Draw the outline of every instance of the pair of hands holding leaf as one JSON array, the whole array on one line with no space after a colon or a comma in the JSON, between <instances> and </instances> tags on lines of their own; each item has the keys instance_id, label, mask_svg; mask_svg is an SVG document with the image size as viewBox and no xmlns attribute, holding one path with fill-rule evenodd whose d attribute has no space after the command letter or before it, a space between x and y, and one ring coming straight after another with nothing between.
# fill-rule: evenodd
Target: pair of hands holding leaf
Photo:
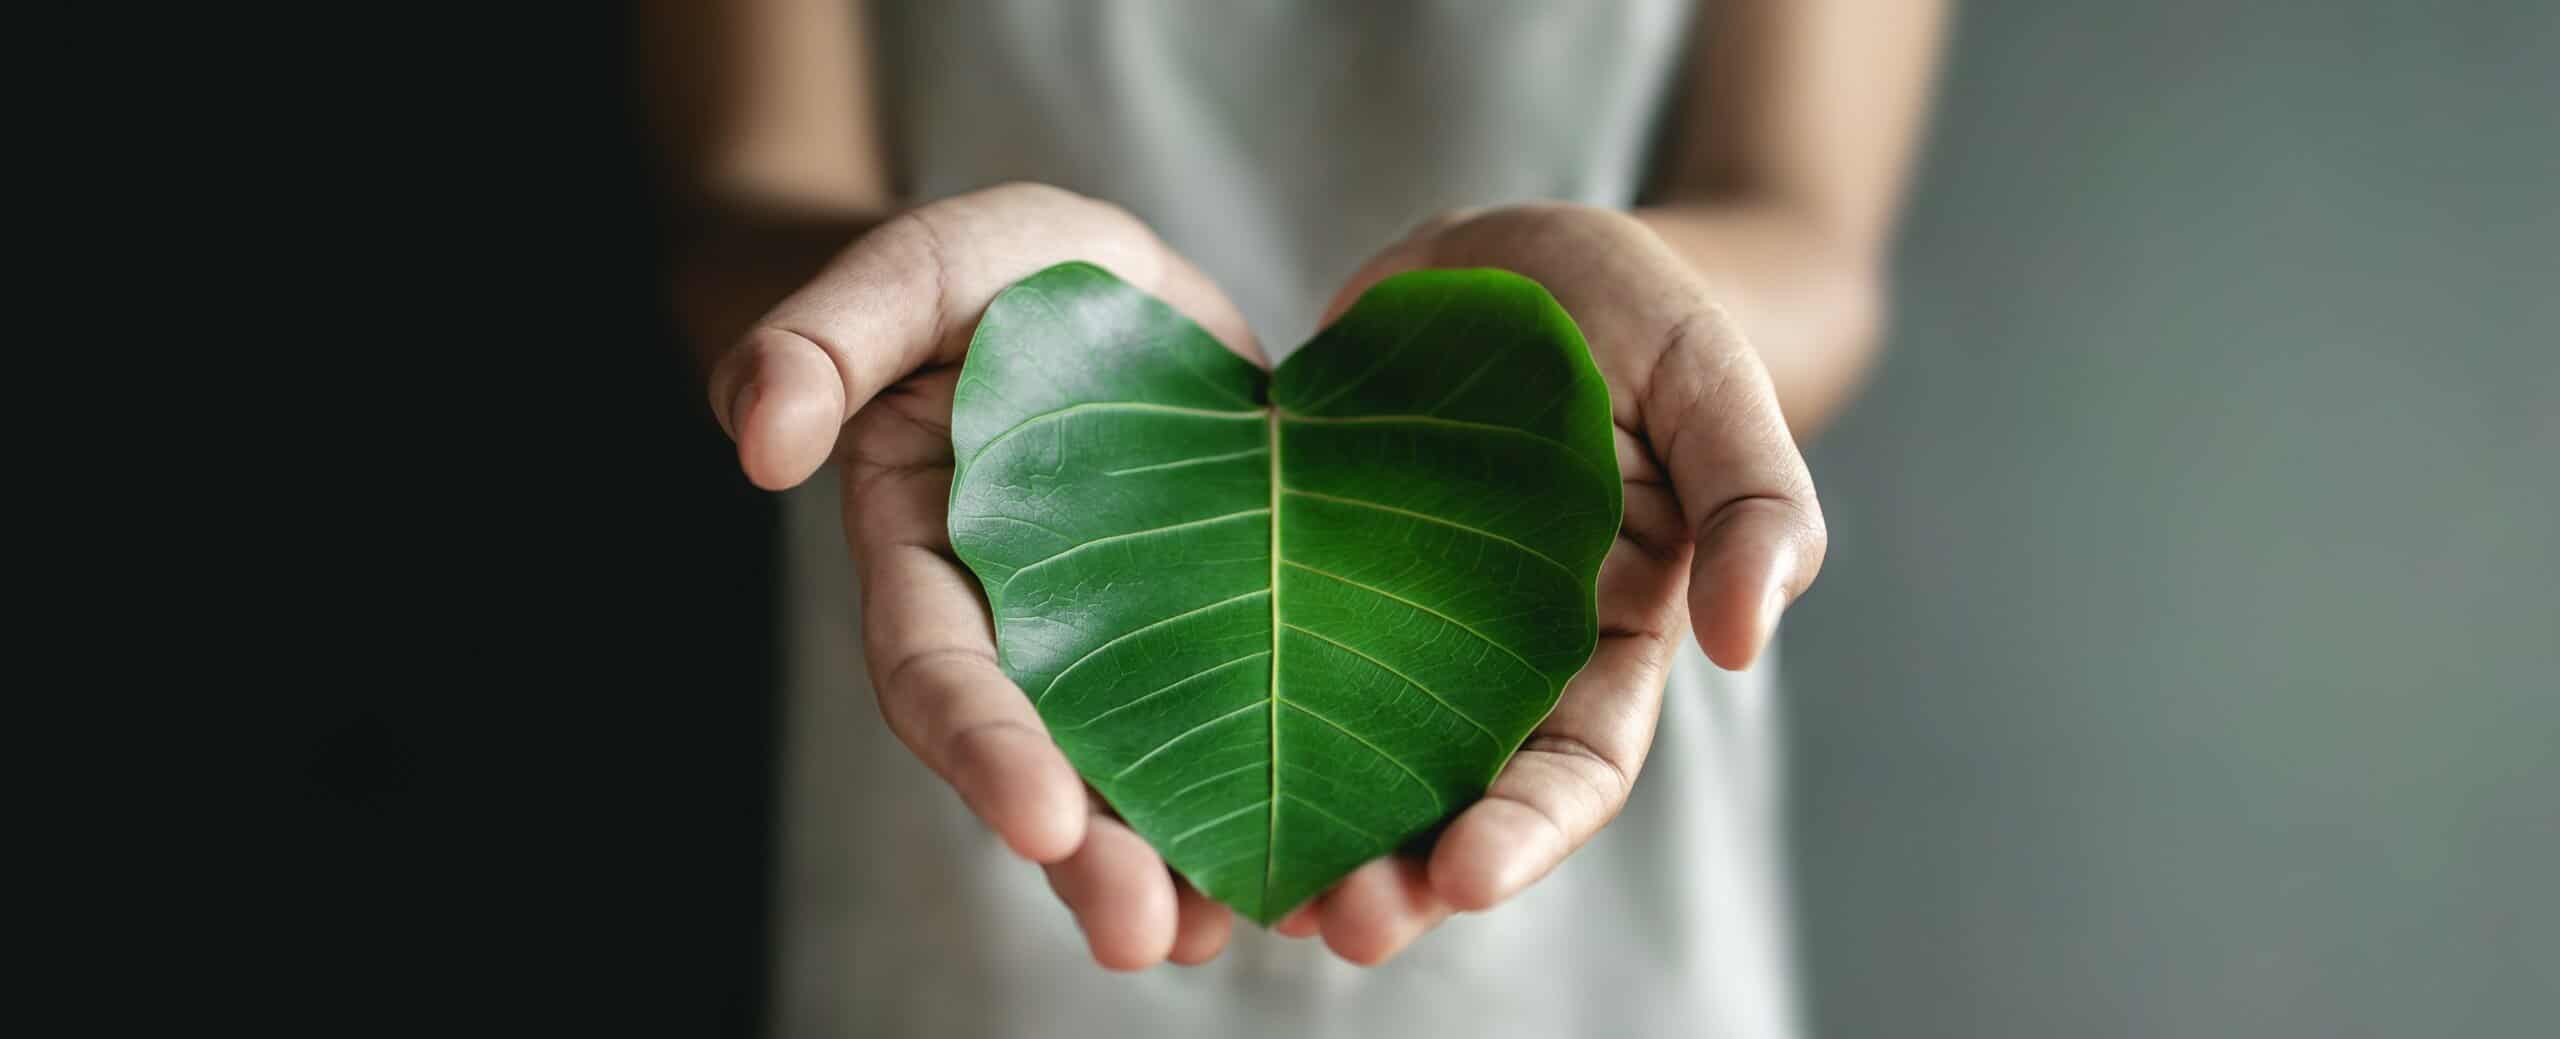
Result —
<instances>
[{"instance_id":1,"label":"pair of hands holding leaf","mask_svg":"<svg viewBox=\"0 0 2560 1039\"><path fill-rule=\"evenodd\" d=\"M718 363L710 397L751 481L772 490L798 485L829 459L842 461L847 536L863 583L866 657L886 722L1015 852L1042 865L1104 967L1207 962L1225 946L1233 914L1174 876L1154 850L1093 797L999 664L979 584L954 558L946 523L954 460L949 426L955 381L980 314L1007 285L1062 261L1089 260L1173 306L1244 357L1264 360L1240 314L1207 278L1122 209L1052 188L1011 184L915 208L861 238L770 313ZM1764 367L1688 265L1637 219L1616 211L1541 204L1435 218L1367 263L1335 298L1327 323L1371 285L1399 271L1439 267L1505 268L1539 281L1578 322L1611 392L1624 522L1598 576L1598 648L1480 801L1458 813L1424 860L1394 854L1368 863L1276 925L1284 935L1321 936L1336 953L1358 964L1381 963L1452 912L1486 910L1519 893L1589 839L1623 806L1650 746L1673 646L1690 626L1713 662L1737 670L1758 657L1784 608L1812 581L1824 555L1825 533L1813 490Z\"/></svg>"}]
</instances>

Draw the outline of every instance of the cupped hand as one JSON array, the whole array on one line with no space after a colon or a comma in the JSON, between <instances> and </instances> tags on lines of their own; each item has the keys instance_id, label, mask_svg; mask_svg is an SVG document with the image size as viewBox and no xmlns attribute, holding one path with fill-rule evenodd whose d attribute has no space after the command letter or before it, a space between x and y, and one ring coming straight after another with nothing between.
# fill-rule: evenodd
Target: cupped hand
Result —
<instances>
[{"instance_id":1,"label":"cupped hand","mask_svg":"<svg viewBox=\"0 0 2560 1039\"><path fill-rule=\"evenodd\" d=\"M1450 215L1429 222L1369 262L1338 294L1331 311L1336 315L1379 279L1415 268L1496 267L1542 282L1580 325L1610 389L1626 506L1622 533L1605 560L1598 581L1599 640L1593 657L1480 800L1455 818L1424 860L1391 855L1365 865L1278 925L1283 934L1321 935L1335 952L1357 963L1381 963L1454 912L1486 910L1515 896L1584 844L1624 806L1651 743L1673 647L1689 628L1715 664L1737 670L1751 665L1767 644L1781 613L1812 582L1825 554L1826 531L1806 467L1794 444L1766 370L1742 334L1717 308L1710 287L1639 219L1622 212L1548 203Z\"/></svg>"},{"instance_id":2,"label":"cupped hand","mask_svg":"<svg viewBox=\"0 0 2560 1039\"><path fill-rule=\"evenodd\" d=\"M1244 357L1261 359L1239 313L1207 279L1123 210L1049 187L1011 184L913 209L861 238L765 317L714 368L710 398L750 480L771 490L796 486L831 458L841 463L846 533L862 580L868 668L888 725L1013 851L1041 864L1106 968L1205 962L1225 946L1233 916L1171 875L1155 852L1092 797L995 660L992 629L975 582L951 554L945 514L953 461L949 430L952 388L978 315L1010 283L1060 261L1091 260L1173 305ZM1541 281L1579 322L1611 387L1625 489L1625 525L1599 576L1601 638L1592 660L1480 801L1455 819L1426 861L1391 856L1365 866L1279 925L1283 934L1314 935L1352 962L1381 963L1454 911L1490 909L1543 876L1622 808L1651 739L1672 644L1692 623L1711 660L1738 669L1755 659L1784 607L1811 582L1825 549L1821 514L1763 368L1695 274L1634 217L1582 207L1538 205L1436 219L1371 261L1339 294L1334 313L1384 276L1417 267L1504 267Z\"/></svg>"},{"instance_id":3,"label":"cupped hand","mask_svg":"<svg viewBox=\"0 0 2560 1039\"><path fill-rule=\"evenodd\" d=\"M954 460L949 426L954 382L977 320L994 296L1017 280L1061 261L1091 260L1174 306L1245 357L1261 360L1241 316L1207 278L1123 210L1061 190L1035 185L1008 185L937 202L902 214L854 242L808 284L772 309L717 363L710 381L711 403L750 480L769 490L797 486L832 458L840 463L846 533L862 585L865 652L886 724L1014 851L1045 868L1052 887L1074 914L1099 964L1137 970L1168 959L1191 964L1216 956L1231 928L1231 912L1180 883L1145 841L1108 814L1053 743L1028 700L998 667L988 612L977 585L952 554L945 517Z\"/></svg>"}]
</instances>

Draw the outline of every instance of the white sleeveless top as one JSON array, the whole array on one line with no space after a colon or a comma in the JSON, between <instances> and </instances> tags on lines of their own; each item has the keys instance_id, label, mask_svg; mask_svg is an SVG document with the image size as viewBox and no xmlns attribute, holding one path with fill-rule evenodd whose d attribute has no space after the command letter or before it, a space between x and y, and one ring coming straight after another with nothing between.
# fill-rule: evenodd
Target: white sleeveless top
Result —
<instances>
[{"instance_id":1,"label":"white sleeveless top","mask_svg":"<svg viewBox=\"0 0 2560 1039\"><path fill-rule=\"evenodd\" d=\"M1797 1029L1780 853L1776 709L1767 672L1727 675L1683 644L1650 760L1624 813L1579 853L1509 905L1452 920L1379 969L1337 961L1318 941L1281 939L1240 920L1228 951L1211 965L1115 976L1090 963L1080 933L1034 867L1012 857L880 723L860 654L857 608L831 479L794 493L786 513L787 702L773 1022L781 1036L1695 1036L1791 1036ZM1317 3L1300 0L939 0L883 6L876 29L898 174L917 197L937 197L1016 178L1048 182L1126 205L1227 289L1276 360L1305 338L1333 290L1370 254L1440 209L1543 198L1626 206L1638 187L1653 126L1685 53L1687 7L1679 0Z\"/></svg>"}]
</instances>

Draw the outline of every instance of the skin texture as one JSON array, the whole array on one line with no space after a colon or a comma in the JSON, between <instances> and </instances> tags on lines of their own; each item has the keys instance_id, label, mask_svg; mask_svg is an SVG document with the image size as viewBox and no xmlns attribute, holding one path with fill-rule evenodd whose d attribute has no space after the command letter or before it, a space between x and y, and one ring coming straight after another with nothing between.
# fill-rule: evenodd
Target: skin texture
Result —
<instances>
[{"instance_id":1,"label":"skin texture","mask_svg":"<svg viewBox=\"0 0 2560 1039\"><path fill-rule=\"evenodd\" d=\"M1617 814L1645 763L1674 640L1692 635L1720 667L1748 667L1819 570L1827 540L1812 482L1796 446L1845 400L1872 356L1884 313L1879 267L1923 107L1943 11L1938 0L1728 0L1701 20L1696 48L1713 73L1689 83L1651 207L1632 213L1543 203L1433 217L1385 248L1343 285L1335 310L1382 277L1417 267L1504 267L1540 280L1578 320L1611 387L1627 514L1600 576L1600 647L1481 802L1454 819L1426 861L1389 857L1363 867L1275 927L1363 965L1384 962L1454 912L1489 911L1547 874ZM996 667L986 604L947 542L951 388L977 316L1005 285L1061 260L1091 259L1174 306L1247 359L1263 360L1238 311L1209 280L1122 209L1052 188L1020 183L899 209L886 179L859 17L848 27L840 3L744 0L733 5L658 4L642 55L658 108L670 188L686 202L674 288L680 314L711 361L709 402L756 486L785 490L832 461L842 467L847 538L863 587L866 655L885 722L1015 853L1041 865L1103 966L1121 971L1213 959L1233 928L1232 913L1179 883L1146 844L1091 799L1023 696Z\"/></svg>"}]
</instances>

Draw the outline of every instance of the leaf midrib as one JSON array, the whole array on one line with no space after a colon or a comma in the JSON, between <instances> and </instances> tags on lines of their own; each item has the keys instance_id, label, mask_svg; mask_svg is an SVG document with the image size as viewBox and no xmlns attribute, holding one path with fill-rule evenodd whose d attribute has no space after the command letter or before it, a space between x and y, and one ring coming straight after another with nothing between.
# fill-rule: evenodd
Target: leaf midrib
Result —
<instances>
[{"instance_id":1,"label":"leaf midrib","mask_svg":"<svg viewBox=\"0 0 2560 1039\"><path fill-rule=\"evenodd\" d=\"M1279 706L1282 701L1280 683L1282 671L1279 648L1282 632L1280 596L1280 569L1282 562L1281 499L1285 491L1282 481L1282 410L1275 406L1267 408L1268 494L1270 581L1270 677L1267 709L1269 713L1268 749L1270 761L1264 880L1258 905L1267 913L1277 860L1276 845L1280 796Z\"/></svg>"}]
</instances>

